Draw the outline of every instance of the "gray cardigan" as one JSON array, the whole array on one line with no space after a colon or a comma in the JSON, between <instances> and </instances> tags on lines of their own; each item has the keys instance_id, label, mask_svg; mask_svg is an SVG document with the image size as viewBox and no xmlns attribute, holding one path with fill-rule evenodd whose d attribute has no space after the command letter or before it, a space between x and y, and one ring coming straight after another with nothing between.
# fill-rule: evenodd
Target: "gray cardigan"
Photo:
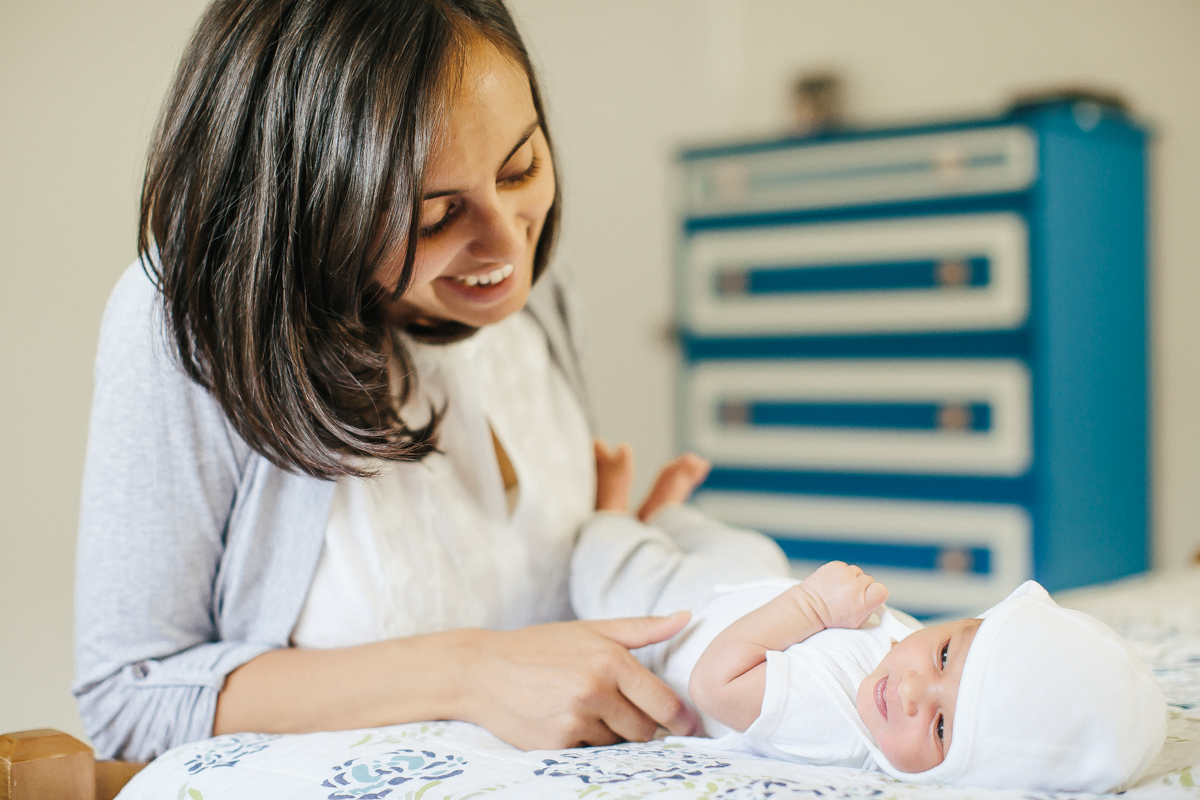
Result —
<instances>
[{"instance_id":1,"label":"gray cardigan","mask_svg":"<svg viewBox=\"0 0 1200 800\"><path fill-rule=\"evenodd\" d=\"M334 483L283 471L249 448L230 425L215 400L181 371L168 343L161 320L160 296L137 262L119 280L104 314L95 371L95 388L83 484L77 558L74 692L84 724L101 757L146 761L171 747L211 735L218 693L232 670L266 651L287 645L312 580L321 549ZM587 408L575 337L573 304L557 270L551 268L535 287L527 308L544 329L553 356Z\"/></svg>"}]
</instances>

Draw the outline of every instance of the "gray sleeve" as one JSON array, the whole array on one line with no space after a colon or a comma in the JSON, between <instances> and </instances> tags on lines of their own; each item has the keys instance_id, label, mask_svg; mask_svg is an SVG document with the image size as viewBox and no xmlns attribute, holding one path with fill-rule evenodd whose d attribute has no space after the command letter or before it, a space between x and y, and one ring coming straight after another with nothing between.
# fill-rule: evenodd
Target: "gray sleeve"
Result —
<instances>
[{"instance_id":1,"label":"gray sleeve","mask_svg":"<svg viewBox=\"0 0 1200 800\"><path fill-rule=\"evenodd\" d=\"M222 640L214 594L224 550L227 525L249 449L230 429L217 403L178 368L164 342L156 290L136 263L120 280L106 308L95 369L95 385L82 492L76 573L76 678L73 688L85 727L101 757L145 761L173 746L211 735L217 696L229 671L276 645Z\"/></svg>"},{"instance_id":2,"label":"gray sleeve","mask_svg":"<svg viewBox=\"0 0 1200 800\"><path fill-rule=\"evenodd\" d=\"M628 515L599 511L583 528L572 556L570 582L572 607L580 619L596 619L648 615L666 615L679 610L693 610L708 600L715 585L790 576L787 559L776 543L760 533L724 525L687 505L664 508L647 525ZM664 647L654 645L635 652L641 662L657 672L663 667Z\"/></svg>"},{"instance_id":3,"label":"gray sleeve","mask_svg":"<svg viewBox=\"0 0 1200 800\"><path fill-rule=\"evenodd\" d=\"M713 519L690 505L666 506L649 521L654 525L663 529L688 556L689 570L675 578L681 583L696 582L703 576L716 584L730 584L776 577L791 578L791 572L787 558L778 544L771 538L757 531L731 526Z\"/></svg>"}]
</instances>

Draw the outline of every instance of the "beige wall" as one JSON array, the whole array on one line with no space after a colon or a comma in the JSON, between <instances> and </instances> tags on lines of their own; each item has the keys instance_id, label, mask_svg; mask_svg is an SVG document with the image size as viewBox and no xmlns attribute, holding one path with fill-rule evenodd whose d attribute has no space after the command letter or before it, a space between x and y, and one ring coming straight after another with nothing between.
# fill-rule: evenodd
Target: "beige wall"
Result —
<instances>
[{"instance_id":1,"label":"beige wall","mask_svg":"<svg viewBox=\"0 0 1200 800\"><path fill-rule=\"evenodd\" d=\"M1084 81L1121 90L1157 132L1154 169L1155 506L1158 561L1175 565L1199 546L1200 491L1200 417L1190 411L1200 388L1200 369L1192 352L1200 338L1200 314L1188 313L1200 294L1200 4L1193 0L909 0L889 3L878 0L512 0L546 83L569 202L563 253L572 262L590 313L592 368L602 433L634 443L645 472L672 453L672 356L660 334L669 317L670 210L668 162L678 142L777 130L784 119L786 82L800 68L833 65L850 77L850 113L864 123L998 110L1016 89ZM49 725L80 733L69 685L73 543L97 329L106 294L133 254L140 163L155 110L202 0L0 1L0 405L0 731Z\"/></svg>"}]
</instances>

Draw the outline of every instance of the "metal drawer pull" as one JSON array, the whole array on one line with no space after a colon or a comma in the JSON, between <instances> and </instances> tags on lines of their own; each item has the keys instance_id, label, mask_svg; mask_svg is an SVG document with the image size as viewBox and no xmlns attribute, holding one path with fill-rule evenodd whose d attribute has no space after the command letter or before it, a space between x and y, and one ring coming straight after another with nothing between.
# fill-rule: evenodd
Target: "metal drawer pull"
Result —
<instances>
[{"instance_id":1,"label":"metal drawer pull","mask_svg":"<svg viewBox=\"0 0 1200 800\"><path fill-rule=\"evenodd\" d=\"M981 401L965 404L941 404L929 402L812 402L796 400L724 400L717 405L719 423L724 426L762 426L931 431L937 430L985 433L992 428L992 410L989 402Z\"/></svg>"},{"instance_id":2,"label":"metal drawer pull","mask_svg":"<svg viewBox=\"0 0 1200 800\"><path fill-rule=\"evenodd\" d=\"M840 560L855 564L868 571L872 568L893 568L978 575L988 575L992 570L991 550L987 545L967 546L940 546L932 544L902 543L867 539L859 540L834 540L797 538L791 533L762 531L773 537L790 560L821 563L832 560Z\"/></svg>"},{"instance_id":3,"label":"metal drawer pull","mask_svg":"<svg viewBox=\"0 0 1200 800\"><path fill-rule=\"evenodd\" d=\"M720 295L765 295L897 291L943 288L979 288L988 286L991 277L990 260L987 256L979 255L960 259L922 259L885 261L859 264L735 266L724 267L715 273L715 292Z\"/></svg>"}]
</instances>

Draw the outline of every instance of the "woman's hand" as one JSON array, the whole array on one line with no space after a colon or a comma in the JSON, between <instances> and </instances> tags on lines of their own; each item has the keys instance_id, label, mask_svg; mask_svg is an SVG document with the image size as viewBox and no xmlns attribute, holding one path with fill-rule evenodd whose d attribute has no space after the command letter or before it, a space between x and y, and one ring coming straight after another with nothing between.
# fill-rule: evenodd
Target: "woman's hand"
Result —
<instances>
[{"instance_id":1,"label":"woman's hand","mask_svg":"<svg viewBox=\"0 0 1200 800\"><path fill-rule=\"evenodd\" d=\"M628 650L665 640L679 631L689 618L685 611L668 617L650 617L543 624L505 632L478 630L465 642L459 658L463 705L456 716L479 724L502 739L522 749L549 749L650 740L660 724L675 735L692 735L700 729L697 718L672 690L635 659Z\"/></svg>"}]
</instances>

